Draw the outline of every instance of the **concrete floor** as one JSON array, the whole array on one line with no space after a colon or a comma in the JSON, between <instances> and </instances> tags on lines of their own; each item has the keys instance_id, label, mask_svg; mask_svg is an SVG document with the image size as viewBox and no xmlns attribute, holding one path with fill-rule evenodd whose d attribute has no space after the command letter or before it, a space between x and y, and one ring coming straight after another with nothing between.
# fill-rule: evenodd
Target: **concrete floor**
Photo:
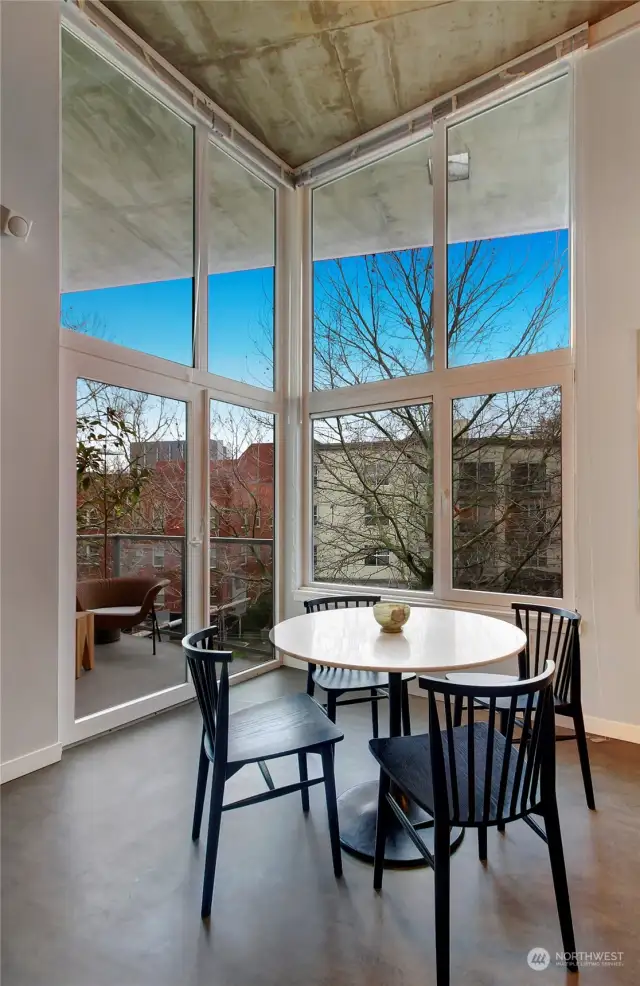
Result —
<instances>
[{"instance_id":1,"label":"concrete floor","mask_svg":"<svg viewBox=\"0 0 640 986\"><path fill-rule=\"evenodd\" d=\"M199 914L204 845L192 846L190 830L200 726L197 707L187 706L65 752L62 763L3 786L2 863L3 893L3 986L289 986L419 986L434 983L433 880L430 870L387 871L381 896L373 894L371 867L346 855L344 878L337 883L332 874L322 790L311 789L311 815L303 818L298 795L232 813L223 822L211 929L201 925ZM478 863L476 833L470 833L452 861L452 986L620 986L640 983L640 946L637 907L639 882L640 748L614 741L590 744L598 812L586 809L574 743L558 744L559 797L578 949L624 951L623 968L585 967L578 980L553 964L544 972L529 970L525 956L533 947L561 948L546 846L522 823L513 823L504 837L490 831L488 866ZM339 791L376 773L366 745L369 734L368 706L344 708L338 718L346 733L336 758ZM303 687L302 673L284 669L233 688L234 708ZM228 797L244 796L262 788L258 770L248 767L229 783ZM412 699L414 730L426 725L425 701ZM295 775L296 765L282 761L274 771L277 782Z\"/></svg>"},{"instance_id":2,"label":"concrete floor","mask_svg":"<svg viewBox=\"0 0 640 986\"><path fill-rule=\"evenodd\" d=\"M95 668L90 671L83 671L76 681L75 714L78 719L169 688L185 682L185 658L179 640L167 640L164 632L162 641L156 645L157 651L154 657L150 636L135 636L123 633L119 641L109 644L95 645ZM244 658L235 656L231 670L235 673L254 667L262 662L259 656Z\"/></svg>"}]
</instances>

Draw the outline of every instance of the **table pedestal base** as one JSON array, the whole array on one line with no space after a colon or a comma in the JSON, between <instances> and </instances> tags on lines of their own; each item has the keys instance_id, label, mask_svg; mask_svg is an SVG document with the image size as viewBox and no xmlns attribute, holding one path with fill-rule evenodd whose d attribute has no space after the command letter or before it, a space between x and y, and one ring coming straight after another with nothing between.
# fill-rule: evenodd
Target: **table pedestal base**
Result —
<instances>
[{"instance_id":1,"label":"table pedestal base","mask_svg":"<svg viewBox=\"0 0 640 986\"><path fill-rule=\"evenodd\" d=\"M364 860L373 861L375 845L379 781L371 781L356 786L348 790L338 798L341 845L346 851ZM385 865L393 867L411 867L426 866L426 862L396 818L390 818L385 851ZM430 820L430 816L416 806L411 806L407 816L415 823ZM433 852L433 824L418 830L421 838L429 849ZM450 845L452 853L459 847L464 835L464 828L452 828Z\"/></svg>"}]
</instances>

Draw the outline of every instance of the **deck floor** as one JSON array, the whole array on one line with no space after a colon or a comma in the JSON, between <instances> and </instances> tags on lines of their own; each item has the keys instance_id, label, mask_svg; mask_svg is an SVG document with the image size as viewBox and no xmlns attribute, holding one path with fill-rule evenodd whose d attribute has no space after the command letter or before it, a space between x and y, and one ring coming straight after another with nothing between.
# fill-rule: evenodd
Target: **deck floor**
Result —
<instances>
[{"instance_id":1,"label":"deck floor","mask_svg":"<svg viewBox=\"0 0 640 986\"><path fill-rule=\"evenodd\" d=\"M156 644L157 654L153 655L151 636L140 636L123 633L117 642L95 646L95 666L93 670L81 672L81 676L76 681L75 717L79 719L185 682L185 661L179 640L167 640L164 632L162 642ZM248 669L263 662L259 654L234 658L232 666L234 672Z\"/></svg>"}]
</instances>

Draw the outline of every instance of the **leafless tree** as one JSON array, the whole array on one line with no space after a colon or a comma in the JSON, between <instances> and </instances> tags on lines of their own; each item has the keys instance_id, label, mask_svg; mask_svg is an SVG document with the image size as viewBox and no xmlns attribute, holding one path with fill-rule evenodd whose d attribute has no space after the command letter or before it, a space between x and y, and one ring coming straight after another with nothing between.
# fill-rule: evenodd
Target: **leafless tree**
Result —
<instances>
[{"instance_id":1,"label":"leafless tree","mask_svg":"<svg viewBox=\"0 0 640 986\"><path fill-rule=\"evenodd\" d=\"M92 574L98 563L104 576L112 570L114 553L110 546L114 535L131 534L131 541L124 540L125 554L134 553L130 561L135 566L135 552L145 545L144 535L183 535L186 503L185 456L178 456L171 462L163 462L159 442L171 442L175 448L185 444L184 409L180 402L88 380L78 382L77 403L77 501L78 569L81 575ZM184 545L166 540L162 548L177 556L175 567L179 569ZM128 569L127 560L120 551L121 563Z\"/></svg>"},{"instance_id":2,"label":"leafless tree","mask_svg":"<svg viewBox=\"0 0 640 986\"><path fill-rule=\"evenodd\" d=\"M274 452L273 419L271 414L214 401L212 405L210 427L212 443L210 472L211 590L211 609L225 614L220 608L229 605L229 613L245 612L244 629L259 630L270 627L272 618L273 569L273 544L257 543L255 539L272 539L274 526Z\"/></svg>"},{"instance_id":3,"label":"leafless tree","mask_svg":"<svg viewBox=\"0 0 640 986\"><path fill-rule=\"evenodd\" d=\"M560 595L560 397L558 388L543 388L453 402L454 583L459 586ZM433 434L429 404L332 418L315 425L315 538L316 578L329 581L373 581L431 589L433 558ZM421 248L316 264L314 328L314 383L321 389L354 385L432 370L434 330L432 249ZM559 234L555 249L541 261L520 250L512 258L490 241L469 242L450 250L448 284L448 344L450 364L519 356L555 346L566 307L566 259Z\"/></svg>"}]
</instances>

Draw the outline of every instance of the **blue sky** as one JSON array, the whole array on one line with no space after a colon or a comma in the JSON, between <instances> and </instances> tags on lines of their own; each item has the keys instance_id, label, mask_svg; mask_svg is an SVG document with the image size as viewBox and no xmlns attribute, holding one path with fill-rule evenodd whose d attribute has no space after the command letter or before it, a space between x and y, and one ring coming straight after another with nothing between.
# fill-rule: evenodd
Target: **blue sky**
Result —
<instances>
[{"instance_id":1,"label":"blue sky","mask_svg":"<svg viewBox=\"0 0 640 986\"><path fill-rule=\"evenodd\" d=\"M62 294L61 302L62 324L68 327L80 327L89 334L153 355L188 365L192 364L192 279L187 278ZM221 375L271 387L271 368L258 348L265 352L273 337L273 268L209 275L209 369Z\"/></svg>"},{"instance_id":2,"label":"blue sky","mask_svg":"<svg viewBox=\"0 0 640 986\"><path fill-rule=\"evenodd\" d=\"M63 324L116 343L189 366L192 361L192 279L180 279L63 294L61 302ZM264 355L272 347L273 319L273 267L255 270L216 274L209 277L209 369L217 374L268 387L272 385L270 360ZM511 285L493 296L492 306L510 302L494 323L491 334L474 347L468 345L450 353L450 366L503 357L526 325L541 293L541 277L531 283L535 276L557 253L566 254L569 242L566 230L500 238L483 244L484 257L491 253L490 282L500 282L511 272ZM549 319L542 336L533 352L569 344L568 274L566 268L557 289L557 312ZM355 257L342 262L350 282L363 285L364 258ZM316 263L316 305L321 297L320 281L330 273L335 260ZM449 246L450 273L459 266L466 244L456 244ZM408 363L416 343L398 335L398 346L407 348ZM396 332L396 319L390 317L388 332ZM415 371L425 370L417 358ZM378 257L382 266L384 253ZM408 300L399 296L404 305Z\"/></svg>"},{"instance_id":3,"label":"blue sky","mask_svg":"<svg viewBox=\"0 0 640 986\"><path fill-rule=\"evenodd\" d=\"M554 262L564 267L556 286L553 308L543 319L544 325L526 352L540 352L569 345L568 250L568 233L567 229L484 240L468 283L487 289L480 310L468 319L458 344L449 350L449 366L455 366L507 357L531 321L548 285L553 278ZM428 370L423 352L406 324L405 313L418 325L416 303L410 299L396 276L390 255L378 254L376 258L380 275L391 289L373 290L377 306L379 337L388 357L387 362L415 373ZM362 355L364 339L358 329L353 330L347 321L346 346L342 355L345 381L380 379L384 374L374 358ZM371 325L372 305L365 257L351 257L339 262L349 289L366 322ZM315 264L315 310L330 323L334 292L329 282L341 279L336 260L324 260ZM449 245L448 256L450 291L458 282L468 243ZM429 246L397 252L407 270L413 253L416 257L418 270L425 270L433 252ZM421 305L428 310L432 284L424 279L420 286L426 288ZM316 386L325 386L320 360L316 353ZM350 333L356 344L347 344ZM490 314L489 327L484 323Z\"/></svg>"}]
</instances>

